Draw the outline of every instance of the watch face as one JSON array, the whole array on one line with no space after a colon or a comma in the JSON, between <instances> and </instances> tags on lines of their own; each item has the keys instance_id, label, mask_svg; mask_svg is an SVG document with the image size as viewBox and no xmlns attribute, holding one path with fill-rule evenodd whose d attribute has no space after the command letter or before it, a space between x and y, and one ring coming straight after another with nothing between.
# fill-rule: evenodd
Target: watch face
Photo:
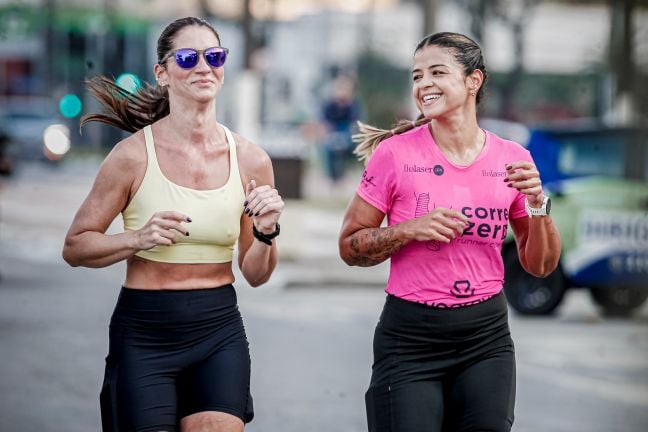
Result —
<instances>
[{"instance_id":1,"label":"watch face","mask_svg":"<svg viewBox=\"0 0 648 432\"><path fill-rule=\"evenodd\" d=\"M546 207L546 214L549 215L551 210L551 199L549 198L547 198Z\"/></svg>"}]
</instances>

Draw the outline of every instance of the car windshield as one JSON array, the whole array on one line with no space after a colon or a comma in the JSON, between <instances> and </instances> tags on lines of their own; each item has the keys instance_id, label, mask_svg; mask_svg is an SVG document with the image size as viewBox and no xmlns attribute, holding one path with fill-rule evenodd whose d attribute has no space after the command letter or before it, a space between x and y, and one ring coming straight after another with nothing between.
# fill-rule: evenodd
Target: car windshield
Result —
<instances>
[{"instance_id":1,"label":"car windshield","mask_svg":"<svg viewBox=\"0 0 648 432\"><path fill-rule=\"evenodd\" d=\"M47 119L51 119L51 116L46 113L30 112L9 112L4 115L7 119L14 120L34 120Z\"/></svg>"},{"instance_id":2,"label":"car windshield","mask_svg":"<svg viewBox=\"0 0 648 432\"><path fill-rule=\"evenodd\" d=\"M556 139L560 143L559 147L558 164L560 172L567 175L579 176L588 175L602 175L620 177L624 177L628 135L620 133L600 133L596 134L556 135Z\"/></svg>"}]
</instances>

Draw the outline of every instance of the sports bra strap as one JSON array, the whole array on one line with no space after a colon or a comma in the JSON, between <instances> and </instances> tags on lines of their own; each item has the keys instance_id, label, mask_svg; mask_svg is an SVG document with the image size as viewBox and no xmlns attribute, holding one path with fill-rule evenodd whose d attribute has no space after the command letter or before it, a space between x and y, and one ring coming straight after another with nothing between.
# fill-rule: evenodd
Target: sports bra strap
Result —
<instances>
[{"instance_id":1,"label":"sports bra strap","mask_svg":"<svg viewBox=\"0 0 648 432\"><path fill-rule=\"evenodd\" d=\"M154 143L151 125L148 125L143 128L145 138L145 142L147 154L147 162L148 160L147 166L151 166L153 163L157 166L157 160Z\"/></svg>"},{"instance_id":2,"label":"sports bra strap","mask_svg":"<svg viewBox=\"0 0 648 432\"><path fill-rule=\"evenodd\" d=\"M241 178L240 177L236 149L236 144L233 136L230 130L225 126L221 125L225 132L227 142L229 147L230 163L230 179L233 180Z\"/></svg>"}]
</instances>

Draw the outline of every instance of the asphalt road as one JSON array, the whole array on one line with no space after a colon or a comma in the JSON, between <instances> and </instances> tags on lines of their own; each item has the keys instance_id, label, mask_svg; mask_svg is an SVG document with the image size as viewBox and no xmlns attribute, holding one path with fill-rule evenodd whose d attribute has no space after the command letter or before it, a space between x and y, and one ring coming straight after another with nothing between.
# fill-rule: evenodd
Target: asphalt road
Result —
<instances>
[{"instance_id":1,"label":"asphalt road","mask_svg":"<svg viewBox=\"0 0 648 432\"><path fill-rule=\"evenodd\" d=\"M99 430L98 395L107 347L107 324L122 280L123 264L104 269L69 268L59 257L64 231L90 183L86 176L70 176L55 172L38 173L9 183L0 195L0 275L0 431L86 432ZM366 431L363 396L369 379L371 360L371 337L385 296L378 285L346 287L341 284L317 284L320 279L301 276L331 270L314 268L312 260L293 259L282 263L268 286L256 289L237 283L240 303L252 349L252 390L255 398L256 418L245 430L252 432L295 432ZM555 317L535 318L510 317L518 363L518 392L514 432L645 432L648 428L648 305L631 319L602 319L584 291L569 292ZM301 208L321 225L337 223L331 212ZM349 270L349 280L356 279L362 270Z\"/></svg>"}]
</instances>

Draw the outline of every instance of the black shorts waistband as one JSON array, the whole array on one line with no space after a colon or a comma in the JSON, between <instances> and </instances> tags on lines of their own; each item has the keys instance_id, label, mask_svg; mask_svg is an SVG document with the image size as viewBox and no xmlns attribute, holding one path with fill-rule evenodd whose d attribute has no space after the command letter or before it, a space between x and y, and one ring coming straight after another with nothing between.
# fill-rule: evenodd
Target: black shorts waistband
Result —
<instances>
[{"instance_id":1,"label":"black shorts waistband","mask_svg":"<svg viewBox=\"0 0 648 432\"><path fill-rule=\"evenodd\" d=\"M218 320L239 314L238 309L236 291L232 285L228 284L220 287L203 289L169 290L147 290L122 287L112 317L111 324L149 325L172 326L187 323Z\"/></svg>"},{"instance_id":2,"label":"black shorts waistband","mask_svg":"<svg viewBox=\"0 0 648 432\"><path fill-rule=\"evenodd\" d=\"M387 295L384 309L383 318L390 317L398 322L413 322L423 325L429 325L441 329L449 329L479 327L483 326L487 323L507 322L508 308L505 295L501 292L486 300L476 304L455 308L438 308L402 299L392 295Z\"/></svg>"},{"instance_id":3,"label":"black shorts waistband","mask_svg":"<svg viewBox=\"0 0 648 432\"><path fill-rule=\"evenodd\" d=\"M210 288L188 289L164 289L156 290L122 287L117 302L119 306L136 308L143 307L147 308L152 306L163 308L174 307L183 303L223 303L236 303L236 293L232 284L227 284L222 286Z\"/></svg>"}]
</instances>

